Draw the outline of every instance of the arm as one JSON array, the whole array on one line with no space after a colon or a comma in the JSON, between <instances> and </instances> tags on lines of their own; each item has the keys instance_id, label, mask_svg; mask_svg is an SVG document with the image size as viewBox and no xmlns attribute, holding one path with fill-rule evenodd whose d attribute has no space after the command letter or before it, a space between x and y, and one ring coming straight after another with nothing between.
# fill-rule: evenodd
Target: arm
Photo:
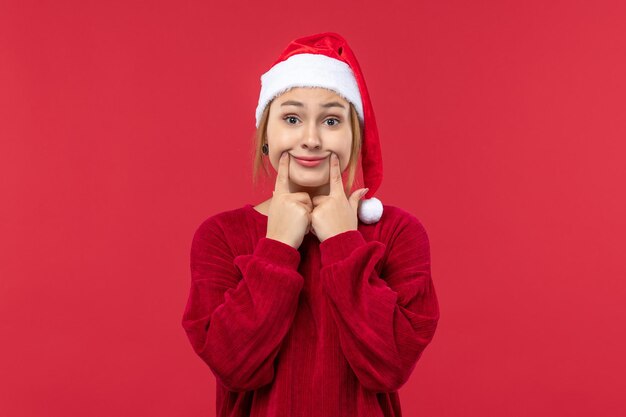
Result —
<instances>
[{"instance_id":1,"label":"arm","mask_svg":"<svg viewBox=\"0 0 626 417\"><path fill-rule=\"evenodd\" d=\"M299 293L305 280L297 271L300 255L296 249L279 241L262 237L251 255L233 256L220 227L210 218L197 229L192 242L190 261L191 271L191 286L187 303L182 320L182 325L195 351L208 365L218 380L231 391L243 391L254 390L271 382L274 376L274 362L283 339L290 327L297 309Z\"/></svg>"},{"instance_id":2,"label":"arm","mask_svg":"<svg viewBox=\"0 0 626 417\"><path fill-rule=\"evenodd\" d=\"M351 230L328 238L320 244L322 260L322 284L329 301L329 307L339 332L340 344L346 358L362 385L367 389L378 392L394 392L407 381L423 351L433 338L439 318L439 306L430 273L430 258L428 237L421 223L413 216L409 216L407 221L390 241L392 245L383 270L384 280L380 278L374 267L385 253L386 245L377 241L366 242L359 230Z\"/></svg>"}]
</instances>

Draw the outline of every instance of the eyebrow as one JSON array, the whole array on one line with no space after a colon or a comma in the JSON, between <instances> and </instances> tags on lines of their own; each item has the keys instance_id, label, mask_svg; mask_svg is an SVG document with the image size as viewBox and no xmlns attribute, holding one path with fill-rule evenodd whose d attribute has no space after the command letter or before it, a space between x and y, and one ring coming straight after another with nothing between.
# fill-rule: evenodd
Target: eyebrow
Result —
<instances>
[{"instance_id":1,"label":"eyebrow","mask_svg":"<svg viewBox=\"0 0 626 417\"><path fill-rule=\"evenodd\" d=\"M320 107L328 108L333 107L339 107L345 109L345 106L340 103L336 101L332 101L334 102L329 102L324 104L320 104ZM281 106L293 105L294 106L304 107L303 103L297 101L291 100L289 100L282 103Z\"/></svg>"}]
</instances>

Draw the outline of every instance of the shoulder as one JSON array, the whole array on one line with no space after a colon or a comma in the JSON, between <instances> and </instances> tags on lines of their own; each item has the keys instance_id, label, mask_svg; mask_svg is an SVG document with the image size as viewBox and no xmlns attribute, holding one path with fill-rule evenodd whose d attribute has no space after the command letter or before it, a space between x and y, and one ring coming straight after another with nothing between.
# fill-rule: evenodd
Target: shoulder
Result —
<instances>
[{"instance_id":1,"label":"shoulder","mask_svg":"<svg viewBox=\"0 0 626 417\"><path fill-rule=\"evenodd\" d=\"M245 207L241 207L239 208L231 209L212 214L200 222L200 223L196 228L193 239L201 237L214 236L224 239L226 235L230 233L232 226L240 224L246 218Z\"/></svg>"},{"instance_id":2,"label":"shoulder","mask_svg":"<svg viewBox=\"0 0 626 417\"><path fill-rule=\"evenodd\" d=\"M380 227L386 230L393 235L409 232L410 233L420 235L427 238L427 235L425 227L423 223L417 216L405 209L393 205L383 204L383 214L380 221L381 225Z\"/></svg>"},{"instance_id":3,"label":"shoulder","mask_svg":"<svg viewBox=\"0 0 626 417\"><path fill-rule=\"evenodd\" d=\"M405 209L395 206L383 204L383 215L380 222L379 238L386 246L383 275L388 275L395 265L411 265L412 268L417 266L430 264L430 241L423 222L417 216Z\"/></svg>"}]
</instances>

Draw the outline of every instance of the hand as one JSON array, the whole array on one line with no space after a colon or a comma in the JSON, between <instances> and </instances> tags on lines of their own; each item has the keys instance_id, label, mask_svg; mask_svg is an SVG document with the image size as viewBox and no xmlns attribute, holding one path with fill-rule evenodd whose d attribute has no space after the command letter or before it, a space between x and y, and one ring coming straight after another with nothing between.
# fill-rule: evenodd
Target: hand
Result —
<instances>
[{"instance_id":1,"label":"hand","mask_svg":"<svg viewBox=\"0 0 626 417\"><path fill-rule=\"evenodd\" d=\"M266 237L280 241L298 249L302 242L305 234L309 232L311 220L311 214L313 207L309 193L301 192L291 193L289 189L289 170L290 156L288 152L283 152L279 161L275 186L272 199L268 209L268 224Z\"/></svg>"},{"instance_id":2,"label":"hand","mask_svg":"<svg viewBox=\"0 0 626 417\"><path fill-rule=\"evenodd\" d=\"M314 196L312 200L313 208L311 215L311 225L312 231L318 238L322 242L332 236L351 230L358 230L358 214L357 216L359 201L368 189L360 189L354 192L347 199L343 184L341 174L340 163L337 154L333 152L330 159L330 191L329 195L322 195Z\"/></svg>"}]
</instances>

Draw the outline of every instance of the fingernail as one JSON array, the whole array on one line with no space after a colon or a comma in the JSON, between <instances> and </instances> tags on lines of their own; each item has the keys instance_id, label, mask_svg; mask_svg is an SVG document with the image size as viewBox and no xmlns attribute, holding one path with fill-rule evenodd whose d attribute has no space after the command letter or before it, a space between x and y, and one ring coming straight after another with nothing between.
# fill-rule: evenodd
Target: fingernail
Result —
<instances>
[{"instance_id":1,"label":"fingernail","mask_svg":"<svg viewBox=\"0 0 626 417\"><path fill-rule=\"evenodd\" d=\"M362 191L360 198L363 198L368 191L369 189L370 188L366 188L366 189Z\"/></svg>"}]
</instances>

